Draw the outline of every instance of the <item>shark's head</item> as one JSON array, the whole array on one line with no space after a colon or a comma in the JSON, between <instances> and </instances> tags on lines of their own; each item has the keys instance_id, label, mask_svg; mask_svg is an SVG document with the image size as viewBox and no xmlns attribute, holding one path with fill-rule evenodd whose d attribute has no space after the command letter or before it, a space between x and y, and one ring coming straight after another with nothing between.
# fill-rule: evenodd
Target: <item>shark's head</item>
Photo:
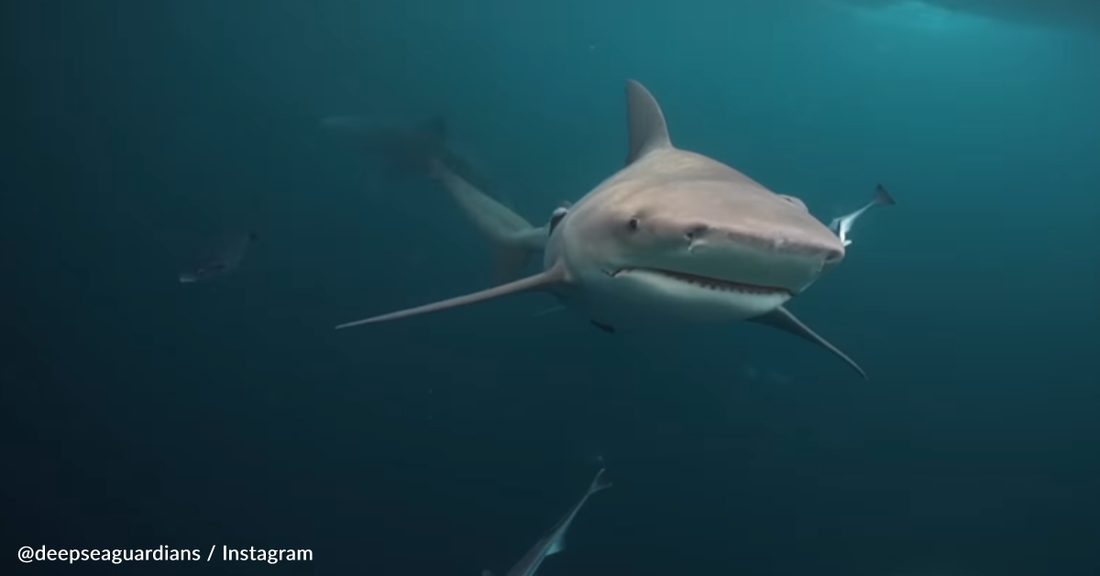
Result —
<instances>
[{"instance_id":1,"label":"shark's head","mask_svg":"<svg viewBox=\"0 0 1100 576\"><path fill-rule=\"evenodd\" d=\"M812 284L823 272L843 260L845 248L836 235L810 214L801 200L771 192L734 169L706 157L671 147L660 109L646 90L636 83L629 87L632 137L630 166L603 183L597 191L574 205L555 228L547 256L563 260L573 281L585 283L586 289L653 304L676 315L714 315L715 319L747 318L770 312Z\"/></svg>"}]
</instances>

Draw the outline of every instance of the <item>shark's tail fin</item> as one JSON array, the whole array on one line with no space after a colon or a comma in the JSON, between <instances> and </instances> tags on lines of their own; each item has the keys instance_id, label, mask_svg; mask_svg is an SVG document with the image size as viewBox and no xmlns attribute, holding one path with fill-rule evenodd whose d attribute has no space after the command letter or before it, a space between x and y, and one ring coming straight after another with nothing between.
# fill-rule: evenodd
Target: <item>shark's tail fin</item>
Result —
<instances>
[{"instance_id":1,"label":"shark's tail fin","mask_svg":"<svg viewBox=\"0 0 1100 576\"><path fill-rule=\"evenodd\" d=\"M320 124L329 131L346 136L356 143L365 154L380 161L385 170L395 173L429 173L431 159L447 154L446 145L448 138L448 122L444 115L436 114L415 125L404 125L369 116L333 116L322 118Z\"/></svg>"},{"instance_id":2,"label":"shark's tail fin","mask_svg":"<svg viewBox=\"0 0 1100 576\"><path fill-rule=\"evenodd\" d=\"M588 496L609 488L613 486L611 480L606 477L606 468L601 468L592 482L588 490Z\"/></svg>"},{"instance_id":3,"label":"shark's tail fin","mask_svg":"<svg viewBox=\"0 0 1100 576\"><path fill-rule=\"evenodd\" d=\"M882 184L878 184L876 188L873 200L873 204L880 206L891 206L896 204L896 202L892 196Z\"/></svg>"},{"instance_id":4,"label":"shark's tail fin","mask_svg":"<svg viewBox=\"0 0 1100 576\"><path fill-rule=\"evenodd\" d=\"M500 284L521 277L534 254L545 246L548 230L544 227L536 228L525 219L487 194L439 159L432 159L430 171L457 204L467 218L492 245L495 257L493 282Z\"/></svg>"},{"instance_id":5,"label":"shark's tail fin","mask_svg":"<svg viewBox=\"0 0 1100 576\"><path fill-rule=\"evenodd\" d=\"M409 172L419 174L431 175L433 163L448 154L446 146L448 137L448 123L445 116L438 114L430 117L405 133L395 132L391 134L385 153L389 160L389 170L396 172Z\"/></svg>"}]
</instances>

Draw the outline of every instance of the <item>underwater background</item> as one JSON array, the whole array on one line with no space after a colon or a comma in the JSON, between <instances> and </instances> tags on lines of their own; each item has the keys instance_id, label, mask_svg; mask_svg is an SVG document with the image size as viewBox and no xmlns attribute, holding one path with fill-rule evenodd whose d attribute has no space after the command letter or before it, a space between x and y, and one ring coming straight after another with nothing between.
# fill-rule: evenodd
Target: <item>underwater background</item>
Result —
<instances>
[{"instance_id":1,"label":"underwater background","mask_svg":"<svg viewBox=\"0 0 1100 576\"><path fill-rule=\"evenodd\" d=\"M4 97L0 222L3 256L4 553L34 548L309 548L312 562L20 564L9 556L5 573L478 575L484 567L503 575L581 494L597 469L606 465L616 487L593 497L572 526L567 550L542 564L540 575L1075 576L1100 574L1100 26L1099 2L504 0L15 0L0 7ZM493 272L489 248L435 183L386 172L318 124L325 116L361 114L414 120L445 114L453 138L491 173L517 211L539 224L564 200L575 201L622 165L626 152L624 81L642 81L662 103L675 144L728 163L780 193L798 196L823 222L862 206L881 181L899 203L861 219L845 261L789 307L868 369L866 383L822 350L777 331L747 323L702 329L601 332L573 314L534 315L554 302L546 295L525 295L400 322L333 331L335 324L485 288ZM259 236L239 270L209 283L179 284L176 276L213 242L247 220Z\"/></svg>"}]
</instances>

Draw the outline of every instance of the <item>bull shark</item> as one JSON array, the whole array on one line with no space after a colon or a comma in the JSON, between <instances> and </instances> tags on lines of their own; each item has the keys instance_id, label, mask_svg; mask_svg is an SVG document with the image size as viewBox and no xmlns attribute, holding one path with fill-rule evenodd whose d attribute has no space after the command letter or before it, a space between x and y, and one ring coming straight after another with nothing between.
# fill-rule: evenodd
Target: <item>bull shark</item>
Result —
<instances>
[{"instance_id":1,"label":"bull shark","mask_svg":"<svg viewBox=\"0 0 1100 576\"><path fill-rule=\"evenodd\" d=\"M547 556L562 552L565 548L565 535L575 517L590 496L598 492L611 487L612 483L604 478L606 469L600 469L584 496L578 501L554 527L551 531L535 543L533 547L507 572L505 576L533 576ZM488 570L482 570L482 576L493 576L492 572Z\"/></svg>"},{"instance_id":2,"label":"bull shark","mask_svg":"<svg viewBox=\"0 0 1100 576\"><path fill-rule=\"evenodd\" d=\"M500 198L503 203L511 205L510 201L487 171L466 152L460 153L451 142L449 122L444 115L434 115L418 123L411 123L388 119L380 119L368 116L328 116L320 120L321 126L334 133L344 135L356 142L362 151L367 155L381 161L383 166L392 173L403 174L422 174L428 171L428 162L436 162L443 165L480 190Z\"/></svg>"},{"instance_id":3,"label":"bull shark","mask_svg":"<svg viewBox=\"0 0 1100 576\"><path fill-rule=\"evenodd\" d=\"M850 231L855 222L866 212L872 208L879 206L891 206L896 204L895 200L883 186L879 184L876 189L872 198L868 203L859 209L846 215L833 219L829 226L837 235L845 247L850 246L851 240L847 238Z\"/></svg>"},{"instance_id":4,"label":"bull shark","mask_svg":"<svg viewBox=\"0 0 1100 576\"><path fill-rule=\"evenodd\" d=\"M417 307L337 325L337 329L394 320L464 306L514 294L535 291L549 292L567 307L587 316L595 326L610 333L623 326L724 324L747 320L783 330L828 350L866 379L867 375L858 364L795 317L784 304L810 287L818 278L844 260L845 246L838 236L808 212L805 204L796 198L775 193L735 169L699 153L679 149L672 144L664 114L655 98L642 84L630 79L626 85L629 137L626 165L565 210L556 213L543 252L542 272L481 291Z\"/></svg>"},{"instance_id":5,"label":"bull shark","mask_svg":"<svg viewBox=\"0 0 1100 576\"><path fill-rule=\"evenodd\" d=\"M381 121L361 116L332 116L321 119L321 125L330 130L356 138L367 154L382 160L387 171L406 174L424 174L438 181L481 235L492 245L495 253L494 282L500 283L514 280L522 275L533 256L545 245L547 236L545 227L535 227L512 209L508 195L466 154L460 154L449 141L448 123L444 117L437 115L415 125Z\"/></svg>"}]
</instances>

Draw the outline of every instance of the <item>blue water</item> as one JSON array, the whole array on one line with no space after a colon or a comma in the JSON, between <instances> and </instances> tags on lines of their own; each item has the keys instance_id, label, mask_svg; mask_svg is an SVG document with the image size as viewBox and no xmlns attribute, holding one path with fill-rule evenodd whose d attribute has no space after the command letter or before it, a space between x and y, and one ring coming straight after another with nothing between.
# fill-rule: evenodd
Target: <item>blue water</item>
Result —
<instances>
[{"instance_id":1,"label":"blue water","mask_svg":"<svg viewBox=\"0 0 1100 576\"><path fill-rule=\"evenodd\" d=\"M475 575L487 567L502 575L580 495L597 467L605 463L616 487L590 500L570 532L568 551L547 560L539 575L1067 576L1100 574L1100 336L1100 4L1093 2L702 1L334 0L17 0L0 8L4 88L0 221L5 337L2 383L5 430L4 553L26 545L59 548L310 548L315 560L301 563L99 563L18 565L26 573ZM526 295L405 321L334 332L334 324L486 288L492 273L488 247L435 184L382 171L317 124L324 116L365 114L410 119L446 114L454 140L487 167L518 211L539 224L564 200L576 200L621 166L626 153L624 81L642 80L663 105L675 144L733 165L775 191L800 197L824 221L861 206L881 181L899 201L860 220L845 262L789 307L862 364L871 376L865 383L830 355L788 335L751 324L694 330L602 332L569 313L531 316L554 303L545 295ZM238 271L215 282L181 286L175 278L199 253L246 219L261 236Z\"/></svg>"}]
</instances>

